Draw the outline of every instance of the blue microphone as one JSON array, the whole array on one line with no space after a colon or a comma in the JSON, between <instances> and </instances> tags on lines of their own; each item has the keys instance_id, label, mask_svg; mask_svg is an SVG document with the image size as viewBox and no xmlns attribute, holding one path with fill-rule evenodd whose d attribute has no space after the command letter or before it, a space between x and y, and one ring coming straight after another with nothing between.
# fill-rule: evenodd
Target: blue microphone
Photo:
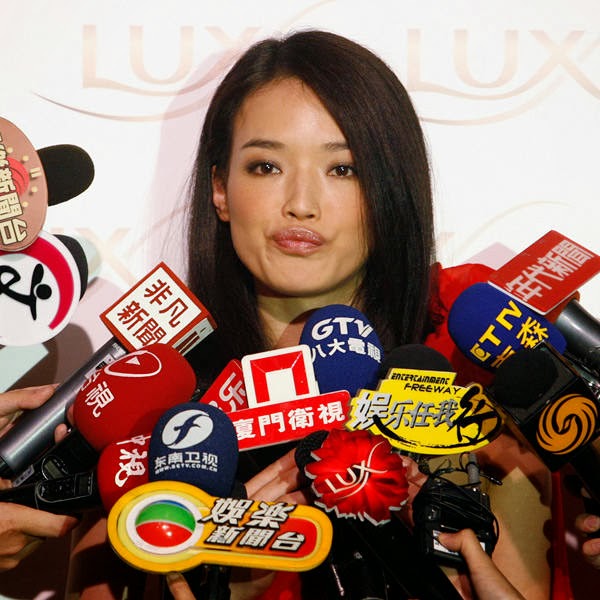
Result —
<instances>
[{"instance_id":1,"label":"blue microphone","mask_svg":"<svg viewBox=\"0 0 600 600\"><path fill-rule=\"evenodd\" d=\"M154 428L150 441L148 455L149 481L167 480L184 482L194 485L212 496L225 497L231 494L234 483L238 460L238 448L236 432L232 422L223 411L211 405L191 402L176 405L163 414Z\"/></svg>"},{"instance_id":2,"label":"blue microphone","mask_svg":"<svg viewBox=\"0 0 600 600\"><path fill-rule=\"evenodd\" d=\"M359 388L369 388L376 385L384 353L381 343L373 327L364 314L356 308L339 304L325 306L315 311L306 322L300 338L300 344L305 344L309 346L313 363L315 375L321 394L346 389L352 396Z\"/></svg>"},{"instance_id":3,"label":"blue microphone","mask_svg":"<svg viewBox=\"0 0 600 600\"><path fill-rule=\"evenodd\" d=\"M547 342L561 354L566 350L566 340L560 331L545 318L488 283L475 283L460 294L450 309L448 317L448 330L452 339L463 354L477 365L493 371L509 356L516 351L531 348L541 342Z\"/></svg>"},{"instance_id":4,"label":"blue microphone","mask_svg":"<svg viewBox=\"0 0 600 600\"><path fill-rule=\"evenodd\" d=\"M236 485L235 477L238 461L238 449L237 436L232 422L224 412L211 405L192 402L177 405L164 413L155 426L150 441L148 455L149 481L169 480L192 484L215 497L245 497L246 491L243 485ZM186 572L186 580L197 600L225 600L229 598L230 568L206 564ZM163 581L162 600L172 600L173 597Z\"/></svg>"}]
</instances>

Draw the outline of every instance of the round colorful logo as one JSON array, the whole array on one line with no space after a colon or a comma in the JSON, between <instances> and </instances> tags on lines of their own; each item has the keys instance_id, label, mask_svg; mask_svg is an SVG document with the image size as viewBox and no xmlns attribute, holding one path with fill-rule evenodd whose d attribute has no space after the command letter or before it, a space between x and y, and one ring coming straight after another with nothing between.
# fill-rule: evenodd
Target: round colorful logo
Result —
<instances>
[{"instance_id":1,"label":"round colorful logo","mask_svg":"<svg viewBox=\"0 0 600 600\"><path fill-rule=\"evenodd\" d=\"M194 505L180 496L165 494L154 494L137 505L128 516L126 526L127 532L135 546L152 554L174 554L193 546L201 536L203 525L197 522L201 519L200 513Z\"/></svg>"}]
</instances>

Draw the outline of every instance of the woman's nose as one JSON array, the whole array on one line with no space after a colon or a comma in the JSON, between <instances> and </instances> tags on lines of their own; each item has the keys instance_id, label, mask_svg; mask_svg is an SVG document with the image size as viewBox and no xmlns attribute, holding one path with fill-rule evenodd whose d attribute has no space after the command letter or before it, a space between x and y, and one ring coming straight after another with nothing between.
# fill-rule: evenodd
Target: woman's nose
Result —
<instances>
[{"instance_id":1,"label":"woman's nose","mask_svg":"<svg viewBox=\"0 0 600 600\"><path fill-rule=\"evenodd\" d=\"M306 174L297 174L292 178L290 178L286 191L286 196L284 206L284 215L290 217L300 219L314 219L318 217L320 213L320 197L319 193L320 187L319 183L317 179Z\"/></svg>"}]
</instances>

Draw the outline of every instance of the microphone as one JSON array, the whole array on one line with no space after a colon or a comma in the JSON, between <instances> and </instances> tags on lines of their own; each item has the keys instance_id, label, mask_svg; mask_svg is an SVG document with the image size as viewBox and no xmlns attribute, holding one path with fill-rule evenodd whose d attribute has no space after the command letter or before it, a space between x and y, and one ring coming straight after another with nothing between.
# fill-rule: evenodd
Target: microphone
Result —
<instances>
[{"instance_id":1,"label":"microphone","mask_svg":"<svg viewBox=\"0 0 600 600\"><path fill-rule=\"evenodd\" d=\"M101 451L96 469L99 493L104 509L108 513L120 497L130 490L149 482L148 452L151 434L140 434L128 439L110 443Z\"/></svg>"},{"instance_id":2,"label":"microphone","mask_svg":"<svg viewBox=\"0 0 600 600\"><path fill-rule=\"evenodd\" d=\"M149 481L181 482L190 484L212 496L226 497L231 495L234 486L239 454L235 429L231 421L223 411L209 404L189 402L174 407L164 413L155 426L150 440L148 461L150 469ZM225 566L206 565L187 572L186 577L196 599L229 599L229 587L230 569ZM169 590L164 586L163 598L171 598ZM236 489L246 499L245 488L241 486Z\"/></svg>"},{"instance_id":3,"label":"microphone","mask_svg":"<svg viewBox=\"0 0 600 600\"><path fill-rule=\"evenodd\" d=\"M151 435L148 454L149 481L179 481L194 485L210 495L223 497L230 496L234 483L238 460L238 448L236 432L232 422L224 412L212 405L195 402L186 402L175 406L165 412L158 420Z\"/></svg>"},{"instance_id":4,"label":"microphone","mask_svg":"<svg viewBox=\"0 0 600 600\"><path fill-rule=\"evenodd\" d=\"M597 395L564 357L544 341L535 347L512 355L498 367L491 392L495 400L509 417L508 422L519 438L524 439L551 471L558 470L568 463L574 468L590 495L596 502L600 502L600 460L594 445L600 431L599 419L600 405Z\"/></svg>"},{"instance_id":5,"label":"microphone","mask_svg":"<svg viewBox=\"0 0 600 600\"><path fill-rule=\"evenodd\" d=\"M64 202L78 195L88 188L94 178L94 167L89 155L81 148L71 145L62 145L52 146L36 151L27 136L14 124L0 116L0 167L5 173L0 188L0 199L5 207L0 218L0 250L9 251L21 251L35 241L42 228L46 215L47 207Z\"/></svg>"},{"instance_id":6,"label":"microphone","mask_svg":"<svg viewBox=\"0 0 600 600\"><path fill-rule=\"evenodd\" d=\"M595 372L596 376L600 376L600 322L581 306L577 299L572 299L558 315L554 323L556 327L563 335L566 341L568 352L581 361L583 365Z\"/></svg>"},{"instance_id":7,"label":"microphone","mask_svg":"<svg viewBox=\"0 0 600 600\"><path fill-rule=\"evenodd\" d=\"M43 166L48 192L48 206L54 206L74 198L84 192L91 184L95 175L95 171L93 161L87 152L79 146L68 144L61 144L46 147L36 150Z\"/></svg>"},{"instance_id":8,"label":"microphone","mask_svg":"<svg viewBox=\"0 0 600 600\"><path fill-rule=\"evenodd\" d=\"M316 379L321 393L347 390L352 396L359 387L368 387L375 384L383 356L383 348L373 327L364 314L356 308L335 303L316 310L309 318L303 328L300 339L300 344L306 344L310 349Z\"/></svg>"},{"instance_id":9,"label":"microphone","mask_svg":"<svg viewBox=\"0 0 600 600\"><path fill-rule=\"evenodd\" d=\"M125 439L144 431L150 431L165 410L174 405L189 400L195 388L196 379L194 371L184 357L168 345L156 343L126 355L92 374L78 392L73 405L73 416L75 427L66 437L44 454L40 459L17 478L19 484L41 478L52 479L75 474L92 468L97 461L99 452L110 443Z\"/></svg>"},{"instance_id":10,"label":"microphone","mask_svg":"<svg viewBox=\"0 0 600 600\"><path fill-rule=\"evenodd\" d=\"M579 304L579 287L600 271L600 256L557 231L551 230L495 271L489 277L489 282L517 300L521 301L539 314L545 315L565 337L567 345L567 351L587 368L600 375L600 323ZM549 342L562 352L552 341Z\"/></svg>"},{"instance_id":11,"label":"microphone","mask_svg":"<svg viewBox=\"0 0 600 600\"><path fill-rule=\"evenodd\" d=\"M493 371L513 352L534 347L538 342L546 341L562 354L566 348L566 340L559 330L546 319L491 285L487 283L475 283L460 294L450 309L448 317L448 328L450 335L463 354L477 365Z\"/></svg>"},{"instance_id":12,"label":"microphone","mask_svg":"<svg viewBox=\"0 0 600 600\"><path fill-rule=\"evenodd\" d=\"M164 263L159 263L156 267L133 286L129 291L104 313L101 317L114 336L98 349L87 362L56 389L52 397L40 407L22 415L0 440L0 477L11 478L31 465L53 442L54 431L59 424L66 422L66 410L73 402L80 388L95 371L120 358L130 351L157 341L174 347L184 354L211 333L216 325L206 309ZM132 315L130 306L139 306L139 311Z\"/></svg>"}]
</instances>

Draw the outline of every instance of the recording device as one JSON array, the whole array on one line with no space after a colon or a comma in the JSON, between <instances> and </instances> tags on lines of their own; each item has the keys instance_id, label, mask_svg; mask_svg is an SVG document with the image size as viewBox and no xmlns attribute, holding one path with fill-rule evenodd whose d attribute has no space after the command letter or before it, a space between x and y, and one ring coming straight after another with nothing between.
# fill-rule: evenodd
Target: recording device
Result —
<instances>
[{"instance_id":1,"label":"recording device","mask_svg":"<svg viewBox=\"0 0 600 600\"><path fill-rule=\"evenodd\" d=\"M594 445L600 431L600 400L588 383L564 357L547 343L540 343L536 347L513 354L498 368L491 392L493 398L510 418L506 421L519 437L527 442L550 470L555 471L569 463L575 470L593 499L600 503L600 459Z\"/></svg>"},{"instance_id":2,"label":"recording device","mask_svg":"<svg viewBox=\"0 0 600 600\"><path fill-rule=\"evenodd\" d=\"M194 390L196 381L195 373L185 358L173 348L165 344L155 343L128 354L96 371L83 385L77 393L73 406L73 417L75 426L66 437L41 456L38 461L23 472L14 482L18 485L44 479L54 479L91 469L97 462L100 451L110 443L128 438L142 431L150 431L164 411L175 404L189 400Z\"/></svg>"},{"instance_id":3,"label":"recording device","mask_svg":"<svg viewBox=\"0 0 600 600\"><path fill-rule=\"evenodd\" d=\"M42 481L0 491L0 502L14 503L57 514L66 515L79 514L86 511L96 509L101 506L101 498L95 471L88 471L56 479Z\"/></svg>"},{"instance_id":4,"label":"recording device","mask_svg":"<svg viewBox=\"0 0 600 600\"><path fill-rule=\"evenodd\" d=\"M328 559L315 573L319 588L326 588L329 598L341 598L353 600L374 600L392 598L419 598L423 600L457 600L461 597L431 556L422 553L413 534L401 520L393 516L385 523L375 525L367 519L354 518L351 514L341 515L338 510L337 516L332 518L334 541ZM295 452L295 460L302 473L306 466L314 461L313 453L320 448L328 437L329 432L315 432L300 442ZM369 507L363 506L355 508L368 511Z\"/></svg>"},{"instance_id":5,"label":"recording device","mask_svg":"<svg viewBox=\"0 0 600 600\"><path fill-rule=\"evenodd\" d=\"M430 474L413 501L414 534L424 555L433 557L441 563L464 569L465 563L460 553L448 549L437 541L437 536L441 533L452 533L468 528L473 530L485 552L490 556L498 540L498 521L491 510L489 496L481 490L478 464L474 453L470 453L467 467L468 481L467 485L459 485L436 473Z\"/></svg>"}]
</instances>

